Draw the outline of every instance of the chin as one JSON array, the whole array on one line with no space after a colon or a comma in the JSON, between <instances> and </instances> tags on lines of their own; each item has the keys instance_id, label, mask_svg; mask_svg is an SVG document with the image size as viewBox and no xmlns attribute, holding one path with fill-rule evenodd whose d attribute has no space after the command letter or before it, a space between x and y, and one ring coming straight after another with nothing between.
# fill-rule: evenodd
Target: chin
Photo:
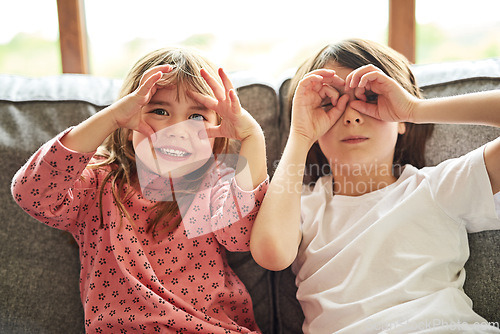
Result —
<instances>
[{"instance_id":1,"label":"chin","mask_svg":"<svg viewBox=\"0 0 500 334\"><path fill-rule=\"evenodd\" d=\"M160 173L159 173L162 177L169 178L173 178L175 179L184 177L190 174L194 173L202 168L206 164L209 159L204 159L188 163L186 163L180 166L174 166L170 164L168 165L160 166Z\"/></svg>"}]
</instances>

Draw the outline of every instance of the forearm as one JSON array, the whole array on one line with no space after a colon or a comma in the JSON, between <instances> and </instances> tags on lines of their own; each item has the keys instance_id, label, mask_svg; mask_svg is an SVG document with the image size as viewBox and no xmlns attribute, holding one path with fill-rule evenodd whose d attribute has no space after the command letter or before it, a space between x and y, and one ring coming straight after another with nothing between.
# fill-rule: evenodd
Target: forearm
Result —
<instances>
[{"instance_id":1,"label":"forearm","mask_svg":"<svg viewBox=\"0 0 500 334\"><path fill-rule=\"evenodd\" d=\"M257 263L263 267L272 270L282 270L289 266L295 258L301 240L300 219L301 210L300 205L304 167L310 145L296 137L290 136L279 164L274 174L258 214L252 230L251 243L251 252Z\"/></svg>"},{"instance_id":2,"label":"forearm","mask_svg":"<svg viewBox=\"0 0 500 334\"><path fill-rule=\"evenodd\" d=\"M90 192L94 189L91 185L99 184L93 177L93 173L89 173L83 178L81 177L88 162L92 158L92 153L82 154L69 151L58 142L62 134L43 145L26 163L15 175L11 187L11 191L16 201L24 210L35 218L54 227L63 228L62 221L75 222L84 198L80 196L80 188L90 195L85 199L91 199Z\"/></svg>"},{"instance_id":3,"label":"forearm","mask_svg":"<svg viewBox=\"0 0 500 334\"><path fill-rule=\"evenodd\" d=\"M239 187L244 190L249 191L253 190L264 181L266 180L267 176L266 149L264 136L262 130L259 125L256 124L256 128L250 136L242 140L239 154L240 158L238 164L243 166L236 167L239 171L236 176L236 181Z\"/></svg>"},{"instance_id":4,"label":"forearm","mask_svg":"<svg viewBox=\"0 0 500 334\"><path fill-rule=\"evenodd\" d=\"M417 123L448 123L471 124L479 124L500 127L500 91L490 91L460 95L458 96L419 100L414 112L412 122Z\"/></svg>"},{"instance_id":5,"label":"forearm","mask_svg":"<svg viewBox=\"0 0 500 334\"><path fill-rule=\"evenodd\" d=\"M113 106L110 106L95 114L76 126L61 139L61 143L66 147L71 150L82 153L94 152L112 132L118 128L112 116L112 110Z\"/></svg>"}]
</instances>

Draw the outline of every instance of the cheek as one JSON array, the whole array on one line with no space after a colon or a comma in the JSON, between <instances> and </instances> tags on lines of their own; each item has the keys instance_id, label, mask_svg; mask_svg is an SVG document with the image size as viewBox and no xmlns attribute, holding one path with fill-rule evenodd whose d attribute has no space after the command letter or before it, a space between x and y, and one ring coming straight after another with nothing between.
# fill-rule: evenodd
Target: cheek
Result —
<instances>
[{"instance_id":1,"label":"cheek","mask_svg":"<svg viewBox=\"0 0 500 334\"><path fill-rule=\"evenodd\" d=\"M380 127L379 131L381 135L386 137L388 142L390 139L390 142L395 144L399 134L399 123L394 123L390 122L392 123L387 123L383 126Z\"/></svg>"},{"instance_id":2,"label":"cheek","mask_svg":"<svg viewBox=\"0 0 500 334\"><path fill-rule=\"evenodd\" d=\"M340 147L337 145L337 141L332 137L334 136L328 136L328 133L318 139L318 143L322 153L329 161L331 157L337 157L341 156L342 151L341 153Z\"/></svg>"},{"instance_id":3,"label":"cheek","mask_svg":"<svg viewBox=\"0 0 500 334\"><path fill-rule=\"evenodd\" d=\"M193 144L194 151L196 152L196 156L200 159L208 159L213 153L214 141L216 140L213 138L207 138L209 139L196 140Z\"/></svg>"},{"instance_id":4,"label":"cheek","mask_svg":"<svg viewBox=\"0 0 500 334\"><path fill-rule=\"evenodd\" d=\"M141 159L143 161L153 157L153 153L152 153L148 138L139 132L133 131L132 135L132 143L134 150L135 155Z\"/></svg>"},{"instance_id":5,"label":"cheek","mask_svg":"<svg viewBox=\"0 0 500 334\"><path fill-rule=\"evenodd\" d=\"M139 144L143 142L146 138L146 136L136 131L131 131L131 132L129 135L129 139L130 141L131 139L134 150L134 151L138 152L137 151ZM145 144L141 144L141 146L143 145Z\"/></svg>"}]
</instances>

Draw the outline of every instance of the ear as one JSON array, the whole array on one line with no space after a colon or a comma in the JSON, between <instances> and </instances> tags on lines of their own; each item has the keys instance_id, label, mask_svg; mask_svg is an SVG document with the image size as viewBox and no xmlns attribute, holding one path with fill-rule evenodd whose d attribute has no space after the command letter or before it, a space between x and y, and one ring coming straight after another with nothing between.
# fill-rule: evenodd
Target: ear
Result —
<instances>
[{"instance_id":1,"label":"ear","mask_svg":"<svg viewBox=\"0 0 500 334\"><path fill-rule=\"evenodd\" d=\"M406 123L402 122L398 123L398 134L402 135L403 134L406 132Z\"/></svg>"}]
</instances>

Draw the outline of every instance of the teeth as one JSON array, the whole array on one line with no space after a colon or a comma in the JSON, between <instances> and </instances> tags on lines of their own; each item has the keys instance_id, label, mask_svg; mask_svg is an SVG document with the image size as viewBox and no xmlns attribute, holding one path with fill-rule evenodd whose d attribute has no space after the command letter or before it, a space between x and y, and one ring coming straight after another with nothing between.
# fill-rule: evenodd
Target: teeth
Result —
<instances>
[{"instance_id":1,"label":"teeth","mask_svg":"<svg viewBox=\"0 0 500 334\"><path fill-rule=\"evenodd\" d=\"M177 157L183 157L189 154L188 152L179 150L172 149L166 148L159 148L158 150L163 154L172 156Z\"/></svg>"}]
</instances>

